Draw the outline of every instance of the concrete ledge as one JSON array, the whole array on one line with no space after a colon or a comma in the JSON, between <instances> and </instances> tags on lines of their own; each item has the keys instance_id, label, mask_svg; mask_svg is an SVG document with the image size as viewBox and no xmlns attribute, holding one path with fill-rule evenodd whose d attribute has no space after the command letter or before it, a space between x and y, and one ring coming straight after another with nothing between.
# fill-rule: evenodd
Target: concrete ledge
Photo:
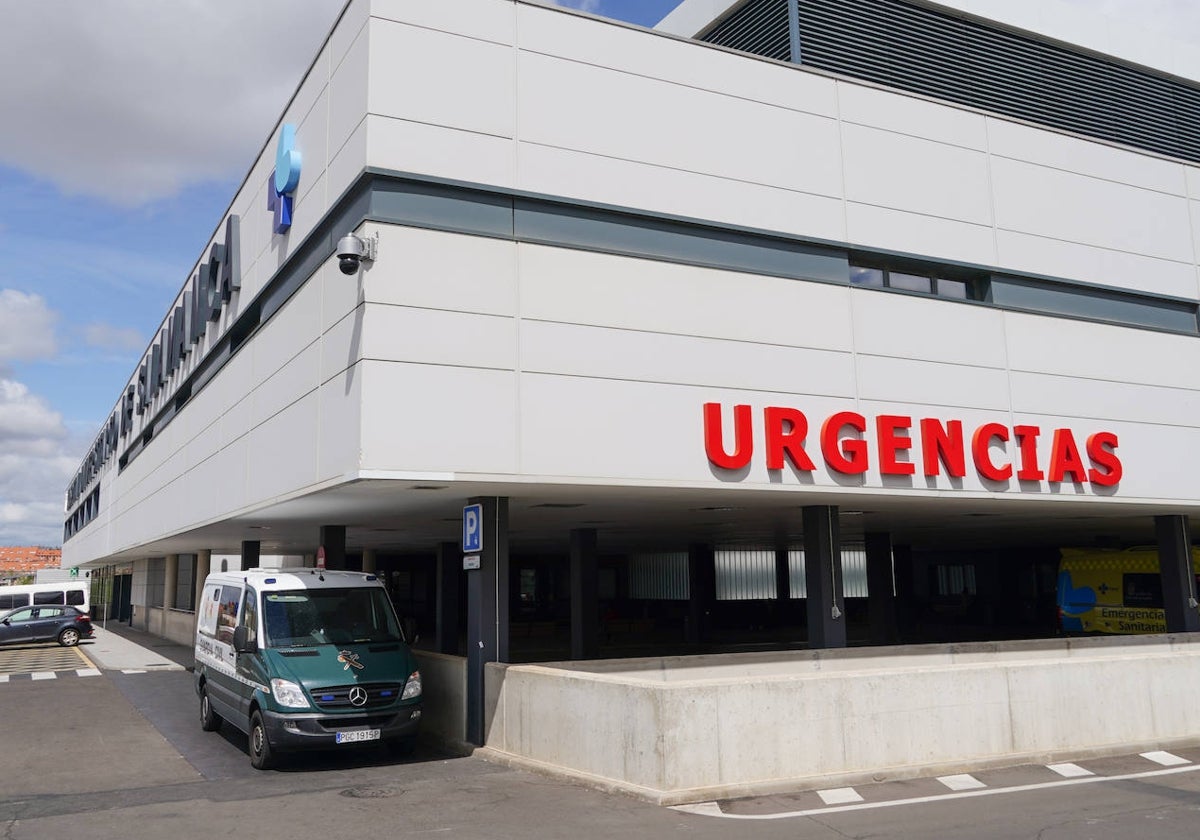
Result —
<instances>
[{"instance_id":1,"label":"concrete ledge","mask_svg":"<svg viewBox=\"0 0 1200 840\"><path fill-rule=\"evenodd\" d=\"M476 754L536 771L565 776L664 805L824 786L958 772L968 769L1200 743L1193 706L1200 693L1200 634L1185 635L769 653L489 667L487 749Z\"/></svg>"}]
</instances>

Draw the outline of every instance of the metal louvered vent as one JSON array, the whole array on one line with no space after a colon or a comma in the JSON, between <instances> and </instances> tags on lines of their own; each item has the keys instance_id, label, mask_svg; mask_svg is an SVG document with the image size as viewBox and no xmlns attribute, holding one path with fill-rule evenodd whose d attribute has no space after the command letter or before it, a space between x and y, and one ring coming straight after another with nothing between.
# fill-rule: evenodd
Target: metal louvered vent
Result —
<instances>
[{"instance_id":1,"label":"metal louvered vent","mask_svg":"<svg viewBox=\"0 0 1200 840\"><path fill-rule=\"evenodd\" d=\"M801 58L805 65L1082 134L1193 161L1200 161L1200 87L1147 71L898 0L799 0ZM794 0L752 0L704 36L704 40L763 55L762 44L787 44L787 4ZM771 30L751 32L752 24Z\"/></svg>"},{"instance_id":2,"label":"metal louvered vent","mask_svg":"<svg viewBox=\"0 0 1200 840\"><path fill-rule=\"evenodd\" d=\"M784 61L791 60L790 42L788 24L788 0L750 0L704 35L702 40L734 49Z\"/></svg>"}]
</instances>

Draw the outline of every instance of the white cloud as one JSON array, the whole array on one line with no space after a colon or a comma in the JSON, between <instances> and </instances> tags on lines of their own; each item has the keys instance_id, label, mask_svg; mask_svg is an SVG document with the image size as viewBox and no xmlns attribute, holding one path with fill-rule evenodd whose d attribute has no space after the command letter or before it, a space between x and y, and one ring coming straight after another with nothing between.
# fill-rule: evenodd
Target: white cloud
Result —
<instances>
[{"instance_id":1,"label":"white cloud","mask_svg":"<svg viewBox=\"0 0 1200 840\"><path fill-rule=\"evenodd\" d=\"M66 193L96 196L128 207L170 196L189 185L241 174L280 113L343 5L343 0L174 0L160 3L143 0L57 0L0 4L0 77L10 81L0 87L0 112L6 116L0 162L52 181Z\"/></svg>"},{"instance_id":2,"label":"white cloud","mask_svg":"<svg viewBox=\"0 0 1200 840\"><path fill-rule=\"evenodd\" d=\"M77 458L68 455L69 436L60 415L21 383L10 379L0 378L0 544L33 545L56 545L61 544L63 513L62 499L65 487L77 467Z\"/></svg>"},{"instance_id":3,"label":"white cloud","mask_svg":"<svg viewBox=\"0 0 1200 840\"><path fill-rule=\"evenodd\" d=\"M40 296L11 289L0 289L0 371L6 362L21 360L29 360L53 357L57 350L57 346L54 329L57 316Z\"/></svg>"},{"instance_id":4,"label":"white cloud","mask_svg":"<svg viewBox=\"0 0 1200 840\"><path fill-rule=\"evenodd\" d=\"M105 323L92 323L85 327L84 332L85 341L89 346L105 350L130 351L139 351L146 345L146 339L141 330L133 328L121 328Z\"/></svg>"},{"instance_id":5,"label":"white cloud","mask_svg":"<svg viewBox=\"0 0 1200 840\"><path fill-rule=\"evenodd\" d=\"M601 0L554 0L558 5L591 13L598 13L601 5Z\"/></svg>"}]
</instances>

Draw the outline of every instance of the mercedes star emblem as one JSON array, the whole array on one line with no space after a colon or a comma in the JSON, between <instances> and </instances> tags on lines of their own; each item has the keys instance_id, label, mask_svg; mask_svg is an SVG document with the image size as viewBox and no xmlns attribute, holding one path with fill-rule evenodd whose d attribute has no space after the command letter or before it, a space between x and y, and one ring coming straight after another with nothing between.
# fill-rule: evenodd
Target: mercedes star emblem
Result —
<instances>
[{"instance_id":1,"label":"mercedes star emblem","mask_svg":"<svg viewBox=\"0 0 1200 840\"><path fill-rule=\"evenodd\" d=\"M349 697L351 704L357 707L361 707L367 702L368 694L366 690L359 686L354 686L349 693Z\"/></svg>"}]
</instances>

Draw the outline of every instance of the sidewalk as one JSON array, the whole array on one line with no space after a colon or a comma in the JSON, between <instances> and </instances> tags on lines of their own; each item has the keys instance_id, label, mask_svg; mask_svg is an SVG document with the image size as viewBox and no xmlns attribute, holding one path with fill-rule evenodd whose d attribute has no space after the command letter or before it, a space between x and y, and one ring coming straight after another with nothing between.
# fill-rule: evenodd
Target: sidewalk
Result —
<instances>
[{"instance_id":1,"label":"sidewalk","mask_svg":"<svg viewBox=\"0 0 1200 840\"><path fill-rule=\"evenodd\" d=\"M101 668L126 671L151 671L178 670L192 667L194 659L193 649L110 620L106 628L94 623L95 638L92 642L85 641L80 644L81 650Z\"/></svg>"}]
</instances>

